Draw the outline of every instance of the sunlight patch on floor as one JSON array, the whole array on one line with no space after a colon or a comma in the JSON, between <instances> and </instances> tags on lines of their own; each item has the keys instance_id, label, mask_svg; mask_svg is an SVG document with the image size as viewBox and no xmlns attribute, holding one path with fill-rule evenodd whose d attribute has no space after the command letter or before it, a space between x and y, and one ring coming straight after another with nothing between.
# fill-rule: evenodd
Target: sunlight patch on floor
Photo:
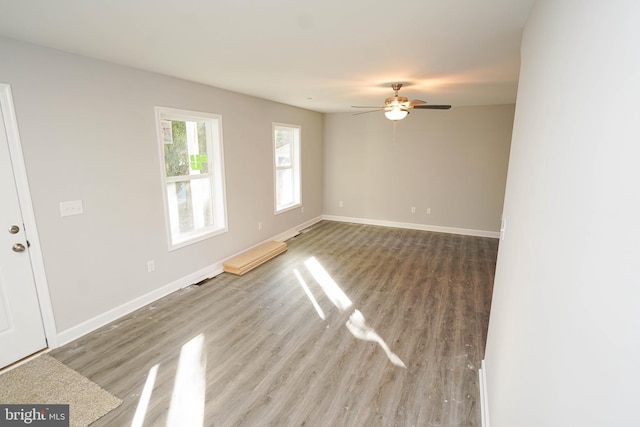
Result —
<instances>
[{"instance_id":1,"label":"sunlight patch on floor","mask_svg":"<svg viewBox=\"0 0 640 427\"><path fill-rule=\"evenodd\" d=\"M354 310L346 324L347 329L357 338L362 340L375 342L379 344L389 359L394 365L405 368L407 367L398 356L390 350L389 346L386 343L377 333L374 329L366 325L365 318L359 310Z\"/></svg>"},{"instance_id":2,"label":"sunlight patch on floor","mask_svg":"<svg viewBox=\"0 0 640 427\"><path fill-rule=\"evenodd\" d=\"M331 277L317 260L314 256L303 262L316 281L322 288L327 296L340 311L343 312L352 306L352 302L348 297Z\"/></svg>"},{"instance_id":3,"label":"sunlight patch on floor","mask_svg":"<svg viewBox=\"0 0 640 427\"><path fill-rule=\"evenodd\" d=\"M159 368L159 364L156 364L149 370L145 384L141 395L138 404L131 426L132 427L141 427L143 426L148 407L151 397L152 392L154 387L157 374Z\"/></svg>"},{"instance_id":4,"label":"sunlight patch on floor","mask_svg":"<svg viewBox=\"0 0 640 427\"><path fill-rule=\"evenodd\" d=\"M304 279L298 270L299 269L294 269L293 271L301 286L312 303L319 316L323 320L325 320L325 315L322 309L319 305L313 294L307 285Z\"/></svg>"},{"instance_id":5,"label":"sunlight patch on floor","mask_svg":"<svg viewBox=\"0 0 640 427\"><path fill-rule=\"evenodd\" d=\"M203 351L204 335L200 334L182 346L180 354L166 427L180 427L184 426L197 427L202 427L204 420L206 381L206 355Z\"/></svg>"},{"instance_id":6,"label":"sunlight patch on floor","mask_svg":"<svg viewBox=\"0 0 640 427\"><path fill-rule=\"evenodd\" d=\"M353 306L352 302L340 287L318 261L314 256L305 261L305 265L313 277L336 307L342 312ZM400 358L394 353L390 349L386 343L375 330L367 325L364 317L360 311L355 309L345 325L352 335L358 339L374 342L380 345L380 346L392 364L401 367L406 368L406 366ZM320 314L322 312L313 295L301 276L298 270L294 268L294 272L303 286L307 294ZM324 312L320 317L324 320Z\"/></svg>"}]
</instances>

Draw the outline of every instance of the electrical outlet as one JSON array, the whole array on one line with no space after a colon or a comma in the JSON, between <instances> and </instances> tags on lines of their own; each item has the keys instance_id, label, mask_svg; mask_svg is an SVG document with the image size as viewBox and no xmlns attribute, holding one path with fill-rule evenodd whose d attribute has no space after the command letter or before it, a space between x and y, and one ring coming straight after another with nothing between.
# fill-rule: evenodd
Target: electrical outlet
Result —
<instances>
[{"instance_id":1,"label":"electrical outlet","mask_svg":"<svg viewBox=\"0 0 640 427\"><path fill-rule=\"evenodd\" d=\"M428 216L429 215L431 214L431 208L427 208L426 212Z\"/></svg>"},{"instance_id":2,"label":"electrical outlet","mask_svg":"<svg viewBox=\"0 0 640 427\"><path fill-rule=\"evenodd\" d=\"M147 266L148 272L153 272L155 269L155 264L154 260L148 260L147 262Z\"/></svg>"},{"instance_id":3,"label":"electrical outlet","mask_svg":"<svg viewBox=\"0 0 640 427\"><path fill-rule=\"evenodd\" d=\"M339 207L343 207L343 201L339 201Z\"/></svg>"},{"instance_id":4,"label":"electrical outlet","mask_svg":"<svg viewBox=\"0 0 640 427\"><path fill-rule=\"evenodd\" d=\"M258 223L258 230L262 230L262 223L260 220Z\"/></svg>"},{"instance_id":5,"label":"electrical outlet","mask_svg":"<svg viewBox=\"0 0 640 427\"><path fill-rule=\"evenodd\" d=\"M411 207L411 213L414 214L416 213L416 207Z\"/></svg>"}]
</instances>

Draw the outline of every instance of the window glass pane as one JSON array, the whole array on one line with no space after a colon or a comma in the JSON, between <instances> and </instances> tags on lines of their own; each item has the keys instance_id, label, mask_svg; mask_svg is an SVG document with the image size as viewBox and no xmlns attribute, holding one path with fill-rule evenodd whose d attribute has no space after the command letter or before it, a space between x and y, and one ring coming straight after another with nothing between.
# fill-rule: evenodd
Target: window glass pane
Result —
<instances>
[{"instance_id":1,"label":"window glass pane","mask_svg":"<svg viewBox=\"0 0 640 427\"><path fill-rule=\"evenodd\" d=\"M276 213L300 205L301 200L300 169L300 138L301 128L295 125L273 124L274 159L275 203Z\"/></svg>"},{"instance_id":2,"label":"window glass pane","mask_svg":"<svg viewBox=\"0 0 640 427\"><path fill-rule=\"evenodd\" d=\"M166 188L165 199L165 207L170 251L186 245L227 231L224 173L222 150L222 117L216 114L156 107L156 118L158 122L158 133L159 149L164 161L164 169L163 184Z\"/></svg>"},{"instance_id":3,"label":"window glass pane","mask_svg":"<svg viewBox=\"0 0 640 427\"><path fill-rule=\"evenodd\" d=\"M198 229L209 226L214 224L212 199L209 179L197 179L190 181L180 181L167 184L167 194L169 202L170 214L170 222L172 233L175 236L191 232Z\"/></svg>"},{"instance_id":4,"label":"window glass pane","mask_svg":"<svg viewBox=\"0 0 640 427\"><path fill-rule=\"evenodd\" d=\"M276 129L275 133L276 159L276 166L291 166L292 162L293 134L291 130Z\"/></svg>"},{"instance_id":5,"label":"window glass pane","mask_svg":"<svg viewBox=\"0 0 640 427\"><path fill-rule=\"evenodd\" d=\"M164 152L166 176L170 177L179 176L191 175L209 172L209 162L207 148L207 135L205 123L189 121L171 120L171 137L170 142L165 141L164 146Z\"/></svg>"},{"instance_id":6,"label":"window glass pane","mask_svg":"<svg viewBox=\"0 0 640 427\"><path fill-rule=\"evenodd\" d=\"M185 122L181 121L171 121L171 131L172 137L171 142L165 142L164 147L165 168L167 176L173 176L188 175L189 166L188 161L188 154L186 140L186 129Z\"/></svg>"},{"instance_id":7,"label":"window glass pane","mask_svg":"<svg viewBox=\"0 0 640 427\"><path fill-rule=\"evenodd\" d=\"M277 171L277 189L276 193L277 197L277 205L278 209L290 205L294 203L293 169L282 169Z\"/></svg>"},{"instance_id":8,"label":"window glass pane","mask_svg":"<svg viewBox=\"0 0 640 427\"><path fill-rule=\"evenodd\" d=\"M193 156L197 156L195 160L197 160L197 165L199 173L210 173L209 164L209 154L207 148L208 143L207 138L206 124L200 121L197 125L197 140L198 146L197 153L189 153ZM191 168L192 172L194 170L192 166ZM192 156L190 160L194 160Z\"/></svg>"}]
</instances>

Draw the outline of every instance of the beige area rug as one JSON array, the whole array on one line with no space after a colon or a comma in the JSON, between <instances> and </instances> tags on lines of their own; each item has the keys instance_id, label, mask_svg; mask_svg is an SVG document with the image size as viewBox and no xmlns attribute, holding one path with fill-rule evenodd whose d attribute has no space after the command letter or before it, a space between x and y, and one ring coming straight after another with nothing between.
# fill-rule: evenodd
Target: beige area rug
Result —
<instances>
[{"instance_id":1,"label":"beige area rug","mask_svg":"<svg viewBox=\"0 0 640 427\"><path fill-rule=\"evenodd\" d=\"M14 369L0 375L0 403L7 404L70 404L69 410L70 426L75 427L87 426L121 404L121 400L115 397L91 381L47 354L42 354L36 358Z\"/></svg>"}]
</instances>

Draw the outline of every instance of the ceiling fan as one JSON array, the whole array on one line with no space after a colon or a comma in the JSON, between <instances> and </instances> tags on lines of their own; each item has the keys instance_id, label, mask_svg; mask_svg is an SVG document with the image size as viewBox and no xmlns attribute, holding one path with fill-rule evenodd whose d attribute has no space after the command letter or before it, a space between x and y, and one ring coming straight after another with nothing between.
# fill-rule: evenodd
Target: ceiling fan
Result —
<instances>
[{"instance_id":1,"label":"ceiling fan","mask_svg":"<svg viewBox=\"0 0 640 427\"><path fill-rule=\"evenodd\" d=\"M413 100L409 101L407 97L399 96L398 93L403 85L402 83L395 83L391 85L396 94L392 97L386 98L385 105L381 107L375 106L352 106L352 108L367 108L372 110L354 114L363 114L378 111L384 111L385 115L389 120L396 121L404 119L409 114L409 110L414 109L440 109L445 110L451 108L451 105L431 105L421 100Z\"/></svg>"}]
</instances>

